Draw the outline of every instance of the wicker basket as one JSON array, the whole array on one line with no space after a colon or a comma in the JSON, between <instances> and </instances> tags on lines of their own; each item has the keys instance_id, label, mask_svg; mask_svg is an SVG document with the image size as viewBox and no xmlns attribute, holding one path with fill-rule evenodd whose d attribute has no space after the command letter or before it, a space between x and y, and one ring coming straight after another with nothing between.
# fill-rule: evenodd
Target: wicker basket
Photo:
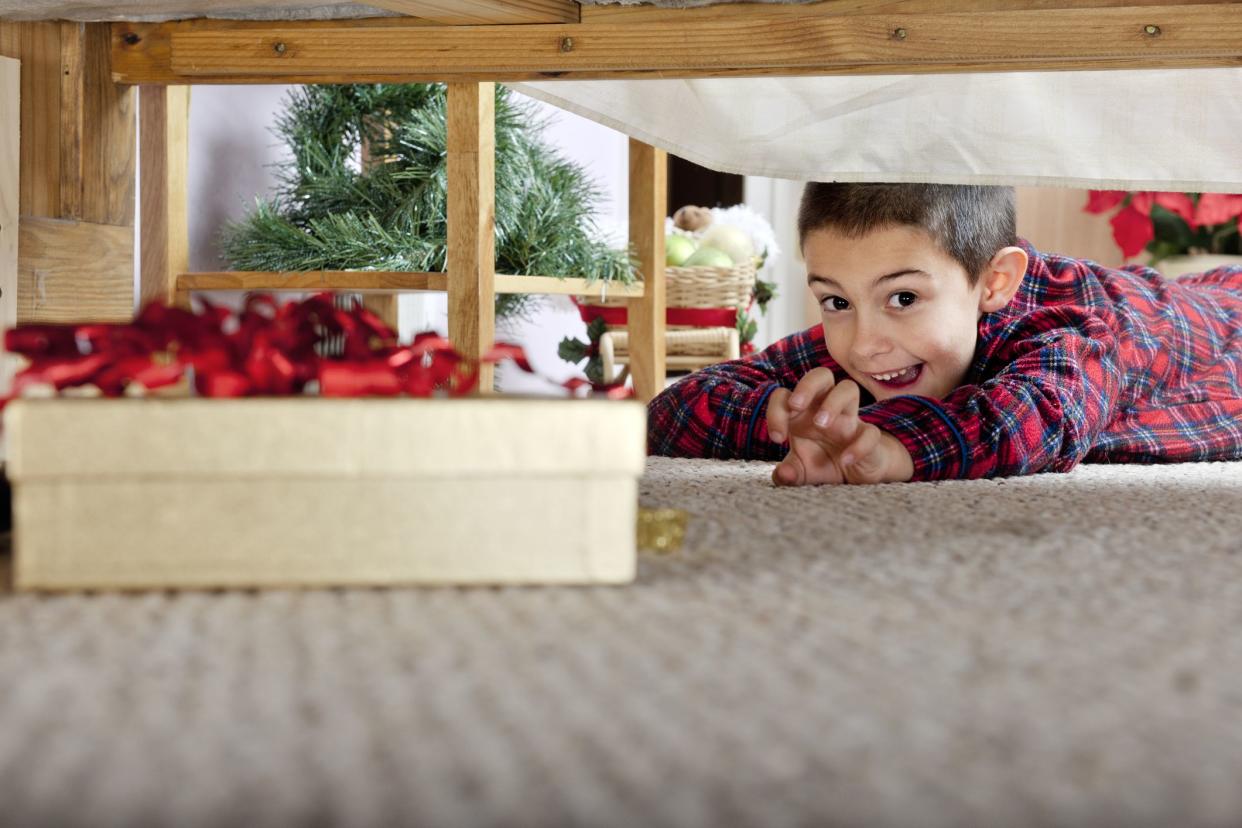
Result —
<instances>
[{"instance_id":1,"label":"wicker basket","mask_svg":"<svg viewBox=\"0 0 1242 828\"><path fill-rule=\"evenodd\" d=\"M666 355L669 361L669 367L699 367L726 359L737 358L740 354L740 337L736 328L713 327L666 331ZM607 331L604 336L608 338L607 346L601 337L601 354L607 362L608 355L603 352L607 349L611 351L613 358L624 362L628 360L628 331ZM681 356L688 358L680 361Z\"/></svg>"},{"instance_id":2,"label":"wicker basket","mask_svg":"<svg viewBox=\"0 0 1242 828\"><path fill-rule=\"evenodd\" d=\"M748 263L730 268L708 267L665 267L666 306L670 308L747 308L750 302L756 279L756 271L753 264ZM578 297L581 304L609 307L624 307L628 300L623 296L600 299L600 297Z\"/></svg>"},{"instance_id":3,"label":"wicker basket","mask_svg":"<svg viewBox=\"0 0 1242 828\"><path fill-rule=\"evenodd\" d=\"M667 308L747 308L750 303L756 279L756 270L750 263L729 268L707 267L665 267L666 303ZM671 369L694 369L722 361L739 358L740 340L736 327L700 327L684 325L668 325L666 331L666 366ZM616 366L628 362L628 333L623 329L605 332L599 342L605 380L612 382ZM624 297L579 297L581 304L614 308L625 307L628 300Z\"/></svg>"}]
</instances>

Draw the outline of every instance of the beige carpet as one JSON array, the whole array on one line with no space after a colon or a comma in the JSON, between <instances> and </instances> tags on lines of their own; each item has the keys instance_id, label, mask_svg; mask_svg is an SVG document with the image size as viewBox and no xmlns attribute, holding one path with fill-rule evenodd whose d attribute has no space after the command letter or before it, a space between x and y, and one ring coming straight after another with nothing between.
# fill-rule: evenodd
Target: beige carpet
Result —
<instances>
[{"instance_id":1,"label":"beige carpet","mask_svg":"<svg viewBox=\"0 0 1242 828\"><path fill-rule=\"evenodd\" d=\"M62 597L0 595L0 825L26 825L829 826L1236 826L1242 823L1242 463L1147 467L1084 467L1071 474L1001 481L788 490L770 488L767 464L651 460L642 501L692 510L686 548L672 557L642 556L639 583L626 588L349 591Z\"/></svg>"}]
</instances>

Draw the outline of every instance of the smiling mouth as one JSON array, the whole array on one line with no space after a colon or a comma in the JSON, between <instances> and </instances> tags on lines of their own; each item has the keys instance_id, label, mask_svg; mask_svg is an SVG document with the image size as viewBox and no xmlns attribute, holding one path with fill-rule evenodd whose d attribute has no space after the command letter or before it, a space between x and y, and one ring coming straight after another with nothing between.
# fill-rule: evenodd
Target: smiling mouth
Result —
<instances>
[{"instance_id":1,"label":"smiling mouth","mask_svg":"<svg viewBox=\"0 0 1242 828\"><path fill-rule=\"evenodd\" d=\"M917 364L898 371L867 375L885 388L899 388L909 386L918 380L921 375L923 364Z\"/></svg>"}]
</instances>

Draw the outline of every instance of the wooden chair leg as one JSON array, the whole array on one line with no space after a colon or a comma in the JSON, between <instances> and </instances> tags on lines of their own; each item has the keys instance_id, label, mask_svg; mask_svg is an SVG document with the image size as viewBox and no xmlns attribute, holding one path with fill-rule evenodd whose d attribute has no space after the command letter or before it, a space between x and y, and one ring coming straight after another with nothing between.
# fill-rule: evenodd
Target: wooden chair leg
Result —
<instances>
[{"instance_id":1,"label":"wooden chair leg","mask_svg":"<svg viewBox=\"0 0 1242 828\"><path fill-rule=\"evenodd\" d=\"M495 262L494 221L495 131L495 84L471 83L448 83L448 155L447 276L449 339L464 356L476 358L491 348L494 340ZM480 373L479 388L481 393L491 393L494 382L493 365L484 365Z\"/></svg>"},{"instance_id":2,"label":"wooden chair leg","mask_svg":"<svg viewBox=\"0 0 1242 828\"><path fill-rule=\"evenodd\" d=\"M141 218L140 223L140 305L155 300L171 303L177 300L177 276L189 270L187 183L188 175L188 128L190 88L186 86L142 86L139 93Z\"/></svg>"},{"instance_id":3,"label":"wooden chair leg","mask_svg":"<svg viewBox=\"0 0 1242 828\"><path fill-rule=\"evenodd\" d=\"M666 310L664 225L667 209L667 153L632 138L629 143L629 239L638 257L639 269L644 280L644 296L628 301L628 320L630 363L637 399L648 402L663 389L666 373L665 314Z\"/></svg>"}]
</instances>

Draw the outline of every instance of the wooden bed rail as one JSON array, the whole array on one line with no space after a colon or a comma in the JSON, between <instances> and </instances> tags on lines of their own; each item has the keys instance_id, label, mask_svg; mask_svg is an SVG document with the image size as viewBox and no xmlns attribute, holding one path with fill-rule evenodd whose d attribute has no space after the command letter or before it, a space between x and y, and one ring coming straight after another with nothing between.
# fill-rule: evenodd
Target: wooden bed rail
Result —
<instances>
[{"instance_id":1,"label":"wooden bed rail","mask_svg":"<svg viewBox=\"0 0 1242 828\"><path fill-rule=\"evenodd\" d=\"M998 2L976 10L977 3L834 1L790 6L735 4L700 9L631 9L584 14L578 23L470 26L438 25L402 18L305 24L201 20L156 24L113 23L113 74L117 82L151 84L236 83L314 83L631 78L1138 68L1242 65L1242 4L1203 2L1123 5L1105 0L1077 4Z\"/></svg>"}]
</instances>

